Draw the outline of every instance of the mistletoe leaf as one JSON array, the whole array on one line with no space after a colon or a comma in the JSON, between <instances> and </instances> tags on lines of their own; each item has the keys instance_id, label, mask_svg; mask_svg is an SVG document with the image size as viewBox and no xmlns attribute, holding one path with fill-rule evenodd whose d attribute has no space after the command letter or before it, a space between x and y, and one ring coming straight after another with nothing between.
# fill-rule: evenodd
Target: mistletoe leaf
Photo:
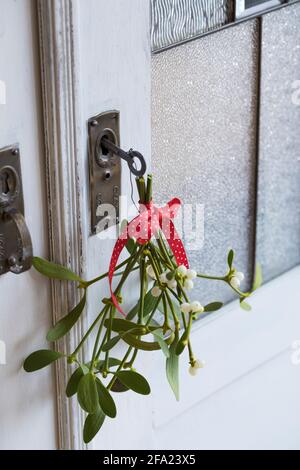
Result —
<instances>
[{"instance_id":1,"label":"mistletoe leaf","mask_svg":"<svg viewBox=\"0 0 300 470\"><path fill-rule=\"evenodd\" d=\"M59 280L76 281L84 284L85 282L76 274L67 268L61 265L54 263L42 258L38 257L33 257L33 265L36 270L45 276L49 278L57 279Z\"/></svg>"},{"instance_id":2,"label":"mistletoe leaf","mask_svg":"<svg viewBox=\"0 0 300 470\"><path fill-rule=\"evenodd\" d=\"M126 338L129 334L129 332L135 333L137 334L141 334L141 329L140 327L136 327L135 323L135 328L133 328L125 332L120 332L123 334L120 334L112 338L103 345L102 350L103 351L107 351L111 349L122 339L124 339L125 342L125 336Z\"/></svg>"},{"instance_id":3,"label":"mistletoe leaf","mask_svg":"<svg viewBox=\"0 0 300 470\"><path fill-rule=\"evenodd\" d=\"M153 351L161 349L159 343L157 342L151 342L143 341L130 334L128 334L122 338L129 345L141 350L148 351Z\"/></svg>"},{"instance_id":4,"label":"mistletoe leaf","mask_svg":"<svg viewBox=\"0 0 300 470\"><path fill-rule=\"evenodd\" d=\"M151 390L149 385L146 379L140 374L136 372L132 371L118 371L120 372L116 372L116 375L121 382L127 387L135 392L139 394L146 395L150 394Z\"/></svg>"},{"instance_id":5,"label":"mistletoe leaf","mask_svg":"<svg viewBox=\"0 0 300 470\"><path fill-rule=\"evenodd\" d=\"M47 335L47 340L51 342L55 341L59 339L68 333L78 320L85 306L86 302L86 291L83 297L77 306L76 305L72 311L56 323L54 327L50 329Z\"/></svg>"},{"instance_id":6,"label":"mistletoe leaf","mask_svg":"<svg viewBox=\"0 0 300 470\"><path fill-rule=\"evenodd\" d=\"M115 418L117 413L116 406L114 401L108 390L103 384L98 377L97 379L96 377L96 383L98 394L100 407L105 414L111 418Z\"/></svg>"},{"instance_id":7,"label":"mistletoe leaf","mask_svg":"<svg viewBox=\"0 0 300 470\"><path fill-rule=\"evenodd\" d=\"M261 286L263 282L262 269L260 264L258 263L257 262L255 269L255 273L254 282L252 288L252 292L256 290L261 287Z\"/></svg>"},{"instance_id":8,"label":"mistletoe leaf","mask_svg":"<svg viewBox=\"0 0 300 470\"><path fill-rule=\"evenodd\" d=\"M231 249L228 254L228 256L227 260L228 266L231 271L232 267L232 266L234 258L234 251Z\"/></svg>"},{"instance_id":9,"label":"mistletoe leaf","mask_svg":"<svg viewBox=\"0 0 300 470\"><path fill-rule=\"evenodd\" d=\"M116 379L112 386L111 385L111 390L112 392L121 393L130 390L130 389L123 384L117 377Z\"/></svg>"},{"instance_id":10,"label":"mistletoe leaf","mask_svg":"<svg viewBox=\"0 0 300 470\"><path fill-rule=\"evenodd\" d=\"M121 335L118 335L112 338L103 345L102 350L103 351L108 351L114 347L119 341L121 339Z\"/></svg>"},{"instance_id":11,"label":"mistletoe leaf","mask_svg":"<svg viewBox=\"0 0 300 470\"><path fill-rule=\"evenodd\" d=\"M204 307L204 311L207 312L211 312L216 311L222 308L223 307L223 303L221 302L212 302Z\"/></svg>"},{"instance_id":12,"label":"mistletoe leaf","mask_svg":"<svg viewBox=\"0 0 300 470\"><path fill-rule=\"evenodd\" d=\"M134 323L125 319L117 318L113 318L112 321L109 319L105 320L104 324L106 328L109 328L111 324L111 326L112 330L116 332L122 332L129 331L131 330L141 328L139 329L143 330L145 326Z\"/></svg>"},{"instance_id":13,"label":"mistletoe leaf","mask_svg":"<svg viewBox=\"0 0 300 470\"><path fill-rule=\"evenodd\" d=\"M89 414L86 419L85 422L83 432L83 437L84 441L86 444L88 443L94 438L101 428L103 424L105 419L105 415L99 406L97 410L94 414Z\"/></svg>"},{"instance_id":14,"label":"mistletoe leaf","mask_svg":"<svg viewBox=\"0 0 300 470\"><path fill-rule=\"evenodd\" d=\"M26 372L32 372L43 368L54 362L58 359L64 356L64 355L56 351L50 350L38 350L29 355L24 362L24 363L23 367Z\"/></svg>"},{"instance_id":15,"label":"mistletoe leaf","mask_svg":"<svg viewBox=\"0 0 300 470\"><path fill-rule=\"evenodd\" d=\"M98 394L95 377L91 372L85 375L81 378L79 383L77 395L80 406L87 412L90 414L92 414L96 412L99 405L98 398Z\"/></svg>"},{"instance_id":16,"label":"mistletoe leaf","mask_svg":"<svg viewBox=\"0 0 300 470\"><path fill-rule=\"evenodd\" d=\"M79 383L82 377L87 373L88 373L88 369L86 366L82 365L75 370L71 376L68 382L66 389L66 397L70 397L76 394L78 390Z\"/></svg>"},{"instance_id":17,"label":"mistletoe leaf","mask_svg":"<svg viewBox=\"0 0 300 470\"><path fill-rule=\"evenodd\" d=\"M177 401L179 401L179 357L176 353L177 342L175 340L169 348L170 356L166 361L166 372L168 381L174 394Z\"/></svg>"},{"instance_id":18,"label":"mistletoe leaf","mask_svg":"<svg viewBox=\"0 0 300 470\"><path fill-rule=\"evenodd\" d=\"M152 333L154 337L159 345L166 358L170 358L170 354L168 346L165 340L164 341L164 337L162 329L158 329Z\"/></svg>"}]
</instances>

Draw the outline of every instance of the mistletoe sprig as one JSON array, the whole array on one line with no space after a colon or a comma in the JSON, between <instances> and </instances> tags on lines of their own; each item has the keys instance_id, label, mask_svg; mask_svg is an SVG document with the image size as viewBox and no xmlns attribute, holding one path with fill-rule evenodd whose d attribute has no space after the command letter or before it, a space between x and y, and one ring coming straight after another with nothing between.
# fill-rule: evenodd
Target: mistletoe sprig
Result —
<instances>
[{"instance_id":1,"label":"mistletoe sprig","mask_svg":"<svg viewBox=\"0 0 300 470\"><path fill-rule=\"evenodd\" d=\"M219 310L223 306L222 302L216 301L203 306L199 301L190 301L189 294L197 278L203 278L226 283L239 297L241 306L248 311L251 307L244 301L261 283L261 273L258 266L253 289L248 292L242 292L239 287L245 276L234 267L234 251L230 250L228 256L228 270L224 276L216 276L199 273L182 265L177 265L175 257L169 247L161 230L143 245L132 237L125 242L129 256L115 267L114 277L118 282L111 297L102 299L102 307L72 353L68 355L54 350L41 350L33 352L24 362L25 371L32 372L47 366L59 359L65 358L68 363L75 366L66 388L67 397L76 396L80 406L87 414L82 435L86 443L90 442L101 428L106 418L115 418L117 413L113 393L130 391L147 396L150 392L150 386L144 376L133 368L137 355L141 351L160 351L166 357L166 376L177 400L179 399L179 359L187 349L191 375L195 375L204 364L194 356L190 337L193 323L199 316ZM48 342L55 342L70 332L84 311L89 287L109 277L109 271L89 281L85 281L65 267L53 263L41 258L34 257L34 268L49 278L67 282L75 282L82 293L81 301L47 333ZM125 290L126 282L135 270L139 275L139 299L135 306L127 313L125 318L120 318L116 302L121 305ZM146 182L143 177L136 180L141 203L149 204L152 199L152 178L150 174ZM96 332L91 355L82 361L81 357L86 355L82 350L89 337ZM117 345L122 342L127 345L126 353L120 359Z\"/></svg>"}]
</instances>

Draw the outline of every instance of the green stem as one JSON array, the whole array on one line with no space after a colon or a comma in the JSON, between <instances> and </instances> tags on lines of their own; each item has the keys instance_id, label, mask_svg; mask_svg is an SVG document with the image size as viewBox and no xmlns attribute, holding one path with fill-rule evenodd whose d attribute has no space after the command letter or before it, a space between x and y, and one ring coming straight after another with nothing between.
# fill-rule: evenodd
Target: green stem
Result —
<instances>
[{"instance_id":1,"label":"green stem","mask_svg":"<svg viewBox=\"0 0 300 470\"><path fill-rule=\"evenodd\" d=\"M131 261L129 261L122 277L114 293L115 293L116 296L120 291L124 284L127 278L139 257L141 253L144 249L146 247L142 246L141 246L137 252L132 258L131 256Z\"/></svg>"},{"instance_id":2,"label":"green stem","mask_svg":"<svg viewBox=\"0 0 300 470\"><path fill-rule=\"evenodd\" d=\"M128 368L132 368L133 365L138 353L138 349L136 348L135 348L132 356L129 362L128 363Z\"/></svg>"},{"instance_id":3,"label":"green stem","mask_svg":"<svg viewBox=\"0 0 300 470\"><path fill-rule=\"evenodd\" d=\"M72 355L76 356L79 351L90 334L104 313L107 307L108 306L104 306L104 307L94 321L85 334L76 348L72 354Z\"/></svg>"},{"instance_id":4,"label":"green stem","mask_svg":"<svg viewBox=\"0 0 300 470\"><path fill-rule=\"evenodd\" d=\"M109 328L107 329L106 334L102 341L102 343L97 354L99 353L99 355L100 355L104 342L109 341L111 337L112 325L113 320L115 311L115 307L113 305L110 310L109 324ZM107 371L108 369L109 361L109 357L110 351L106 351L105 356L104 371Z\"/></svg>"},{"instance_id":5,"label":"green stem","mask_svg":"<svg viewBox=\"0 0 300 470\"><path fill-rule=\"evenodd\" d=\"M164 266L170 270L172 270L174 269L173 265L169 264L161 254L161 253L157 247L151 242L151 245L150 245L155 252L157 257L158 257L160 261Z\"/></svg>"},{"instance_id":6,"label":"green stem","mask_svg":"<svg viewBox=\"0 0 300 470\"><path fill-rule=\"evenodd\" d=\"M99 326L96 338L93 349L92 357L90 365L90 371L92 371L94 366L94 362L96 357L96 354L99 342L105 319L106 319L106 315L109 309L111 309L111 305L107 305L104 312L101 322Z\"/></svg>"},{"instance_id":7,"label":"green stem","mask_svg":"<svg viewBox=\"0 0 300 470\"><path fill-rule=\"evenodd\" d=\"M216 280L223 281L227 281L227 276L219 277L221 276L216 276L208 275L200 273L199 274L198 272L197 277L205 279Z\"/></svg>"},{"instance_id":8,"label":"green stem","mask_svg":"<svg viewBox=\"0 0 300 470\"><path fill-rule=\"evenodd\" d=\"M152 197L152 175L149 174L147 178L147 185L146 194L146 198L145 202L148 203L151 201Z\"/></svg>"},{"instance_id":9,"label":"green stem","mask_svg":"<svg viewBox=\"0 0 300 470\"><path fill-rule=\"evenodd\" d=\"M121 363L118 367L116 371L117 372L119 372L123 367L133 348L134 347L130 346L127 351ZM107 389L110 389L113 385L117 377L115 374L109 383L107 387Z\"/></svg>"},{"instance_id":10,"label":"green stem","mask_svg":"<svg viewBox=\"0 0 300 470\"><path fill-rule=\"evenodd\" d=\"M93 284L103 279L108 276L109 272L107 272L89 281L86 281L84 285L84 287L88 287ZM130 256L129 258L128 258L117 266L116 266L115 270L117 270L126 265L131 258Z\"/></svg>"},{"instance_id":11,"label":"green stem","mask_svg":"<svg viewBox=\"0 0 300 470\"><path fill-rule=\"evenodd\" d=\"M159 294L161 295L158 297L156 304L155 302L155 306L149 316L146 322L145 326L148 326L150 323L155 313L160 302L162 298L163 294Z\"/></svg>"},{"instance_id":12,"label":"green stem","mask_svg":"<svg viewBox=\"0 0 300 470\"><path fill-rule=\"evenodd\" d=\"M145 288L145 278L146 274L145 265L145 258L146 257L142 256L140 264L140 300L139 305L138 322L141 324L143 321L144 306Z\"/></svg>"},{"instance_id":13,"label":"green stem","mask_svg":"<svg viewBox=\"0 0 300 470\"><path fill-rule=\"evenodd\" d=\"M189 335L190 333L190 332L192 324L192 316L190 313L189 321L189 325L187 325L185 317L183 313L182 311L181 316L182 314L182 319L185 330L186 332L188 327ZM188 347L190 363L192 365L195 361L194 353L193 352L190 339L188 341ZM189 303L189 300L183 289L179 281L178 285L180 294L179 293L179 297L179 302L182 303L182 298L180 295L183 295L186 301Z\"/></svg>"},{"instance_id":14,"label":"green stem","mask_svg":"<svg viewBox=\"0 0 300 470\"><path fill-rule=\"evenodd\" d=\"M172 301L168 292L166 290L165 293L167 300L169 304L173 319L174 320L175 328L178 331L180 328L180 323L178 319L175 311L173 305Z\"/></svg>"}]
</instances>

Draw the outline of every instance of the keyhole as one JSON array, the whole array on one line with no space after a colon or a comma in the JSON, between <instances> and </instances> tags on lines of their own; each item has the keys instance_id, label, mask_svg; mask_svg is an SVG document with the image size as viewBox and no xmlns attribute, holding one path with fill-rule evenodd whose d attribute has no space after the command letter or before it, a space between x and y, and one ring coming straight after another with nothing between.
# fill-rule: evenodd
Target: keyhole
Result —
<instances>
[{"instance_id":1,"label":"keyhole","mask_svg":"<svg viewBox=\"0 0 300 470\"><path fill-rule=\"evenodd\" d=\"M10 177L11 176L8 172L4 172L2 176L2 193L4 194L8 194L11 188L10 187L10 182L11 184Z\"/></svg>"},{"instance_id":2,"label":"keyhole","mask_svg":"<svg viewBox=\"0 0 300 470\"><path fill-rule=\"evenodd\" d=\"M18 195L19 189L19 179L17 174L14 168L8 166L4 167L0 170L0 207L2 207L12 203Z\"/></svg>"}]
</instances>

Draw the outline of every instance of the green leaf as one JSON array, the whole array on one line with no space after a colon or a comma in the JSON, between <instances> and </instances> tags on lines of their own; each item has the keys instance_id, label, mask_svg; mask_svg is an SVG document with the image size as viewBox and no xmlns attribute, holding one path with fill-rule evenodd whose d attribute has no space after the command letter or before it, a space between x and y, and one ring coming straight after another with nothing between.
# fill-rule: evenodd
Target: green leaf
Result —
<instances>
[{"instance_id":1,"label":"green leaf","mask_svg":"<svg viewBox=\"0 0 300 470\"><path fill-rule=\"evenodd\" d=\"M244 310L247 311L251 311L252 309L251 305L250 305L246 302L242 300L240 303L240 307Z\"/></svg>"},{"instance_id":2,"label":"green leaf","mask_svg":"<svg viewBox=\"0 0 300 470\"><path fill-rule=\"evenodd\" d=\"M260 264L258 263L256 264L254 282L252 287L252 291L254 291L261 287L261 286L263 282L262 269Z\"/></svg>"},{"instance_id":3,"label":"green leaf","mask_svg":"<svg viewBox=\"0 0 300 470\"><path fill-rule=\"evenodd\" d=\"M157 305L158 301L157 297L152 296L151 291L150 289L145 296L144 299L144 305L143 318L146 319L153 311ZM139 311L139 302L138 302L127 315L126 318L127 320L131 320L136 316Z\"/></svg>"},{"instance_id":4,"label":"green leaf","mask_svg":"<svg viewBox=\"0 0 300 470\"><path fill-rule=\"evenodd\" d=\"M94 414L89 414L86 419L85 422L83 432L83 437L84 441L86 444L88 443L94 438L101 428L103 424L105 419L105 415L100 408L99 406L97 410Z\"/></svg>"},{"instance_id":5,"label":"green leaf","mask_svg":"<svg viewBox=\"0 0 300 470\"><path fill-rule=\"evenodd\" d=\"M78 320L85 306L86 302L86 291L79 304L67 315L60 320L52 329L50 329L47 335L47 341L55 341L59 339L68 333Z\"/></svg>"},{"instance_id":6,"label":"green leaf","mask_svg":"<svg viewBox=\"0 0 300 470\"><path fill-rule=\"evenodd\" d=\"M76 394L78 390L79 383L82 377L87 373L88 373L88 368L83 365L76 369L69 379L66 389L66 397L70 397Z\"/></svg>"},{"instance_id":7,"label":"green leaf","mask_svg":"<svg viewBox=\"0 0 300 470\"><path fill-rule=\"evenodd\" d=\"M104 325L106 328L110 328L110 324L112 326L112 330L116 332L123 332L132 330L138 328L144 329L145 328L143 325L139 325L133 322L129 321L125 319L117 318L115 318L111 320L109 319L105 320Z\"/></svg>"},{"instance_id":8,"label":"green leaf","mask_svg":"<svg viewBox=\"0 0 300 470\"><path fill-rule=\"evenodd\" d=\"M100 378L96 378L96 384L98 392L99 402L100 406L102 410L105 414L106 415L112 418L115 418L117 413L115 403L107 388L106 388L99 379Z\"/></svg>"},{"instance_id":9,"label":"green leaf","mask_svg":"<svg viewBox=\"0 0 300 470\"><path fill-rule=\"evenodd\" d=\"M109 357L111 358L108 359L108 368L115 367L115 366L119 366L121 363L122 362L118 359ZM102 360L98 361L96 368L100 371L102 371L104 367L105 363L105 360Z\"/></svg>"},{"instance_id":10,"label":"green leaf","mask_svg":"<svg viewBox=\"0 0 300 470\"><path fill-rule=\"evenodd\" d=\"M47 366L58 359L64 356L64 355L56 351L48 350L38 350L29 355L24 362L24 363L23 367L26 372L32 372L43 368Z\"/></svg>"},{"instance_id":11,"label":"green leaf","mask_svg":"<svg viewBox=\"0 0 300 470\"><path fill-rule=\"evenodd\" d=\"M81 378L79 383L77 395L80 406L87 412L91 414L95 413L99 405L98 398L98 393L96 385L95 377L92 373L88 373Z\"/></svg>"},{"instance_id":12,"label":"green leaf","mask_svg":"<svg viewBox=\"0 0 300 470\"><path fill-rule=\"evenodd\" d=\"M228 257L227 260L230 271L232 268L232 266L234 258L234 251L231 249L228 254Z\"/></svg>"},{"instance_id":13,"label":"green leaf","mask_svg":"<svg viewBox=\"0 0 300 470\"><path fill-rule=\"evenodd\" d=\"M163 332L160 328L152 333L154 337L159 345L166 358L170 358L170 354L168 346L164 338Z\"/></svg>"},{"instance_id":14,"label":"green leaf","mask_svg":"<svg viewBox=\"0 0 300 470\"><path fill-rule=\"evenodd\" d=\"M112 331L117 332L135 332L135 334L140 335L144 335L158 328L152 326L146 327L142 324L138 324L124 319L119 318L115 318L113 319L106 319L104 323L105 328L110 328L111 326Z\"/></svg>"},{"instance_id":15,"label":"green leaf","mask_svg":"<svg viewBox=\"0 0 300 470\"><path fill-rule=\"evenodd\" d=\"M166 372L168 381L173 391L177 401L179 401L179 356L176 355L176 351L177 343L175 340L169 348L170 356L166 361Z\"/></svg>"},{"instance_id":16,"label":"green leaf","mask_svg":"<svg viewBox=\"0 0 300 470\"><path fill-rule=\"evenodd\" d=\"M121 382L127 387L135 392L143 395L147 395L150 394L151 390L149 385L146 379L140 374L136 372L132 371L118 371L120 372L116 372L116 375Z\"/></svg>"},{"instance_id":17,"label":"green leaf","mask_svg":"<svg viewBox=\"0 0 300 470\"><path fill-rule=\"evenodd\" d=\"M118 335L112 338L103 345L102 350L103 351L108 351L114 347L120 340L121 339L121 335Z\"/></svg>"},{"instance_id":18,"label":"green leaf","mask_svg":"<svg viewBox=\"0 0 300 470\"><path fill-rule=\"evenodd\" d=\"M212 302L204 307L204 311L207 312L211 312L216 311L222 308L223 307L223 303L221 302Z\"/></svg>"},{"instance_id":19,"label":"green leaf","mask_svg":"<svg viewBox=\"0 0 300 470\"><path fill-rule=\"evenodd\" d=\"M61 265L53 263L43 258L35 257L33 259L33 264L34 268L42 274L50 278L61 280L76 281L83 283L86 282L77 275L67 268Z\"/></svg>"},{"instance_id":20,"label":"green leaf","mask_svg":"<svg viewBox=\"0 0 300 470\"><path fill-rule=\"evenodd\" d=\"M175 353L178 356L183 352L188 343L189 333L189 332L187 329L182 335L178 342L176 346Z\"/></svg>"},{"instance_id":21,"label":"green leaf","mask_svg":"<svg viewBox=\"0 0 300 470\"><path fill-rule=\"evenodd\" d=\"M143 341L132 335L128 333L129 334L124 335L123 340L128 344L131 346L141 350L148 351L152 351L159 350L160 346L158 342L151 342Z\"/></svg>"},{"instance_id":22,"label":"green leaf","mask_svg":"<svg viewBox=\"0 0 300 470\"><path fill-rule=\"evenodd\" d=\"M129 390L131 390L127 387L117 378L111 387L111 391L113 392L120 393L125 392Z\"/></svg>"}]
</instances>

